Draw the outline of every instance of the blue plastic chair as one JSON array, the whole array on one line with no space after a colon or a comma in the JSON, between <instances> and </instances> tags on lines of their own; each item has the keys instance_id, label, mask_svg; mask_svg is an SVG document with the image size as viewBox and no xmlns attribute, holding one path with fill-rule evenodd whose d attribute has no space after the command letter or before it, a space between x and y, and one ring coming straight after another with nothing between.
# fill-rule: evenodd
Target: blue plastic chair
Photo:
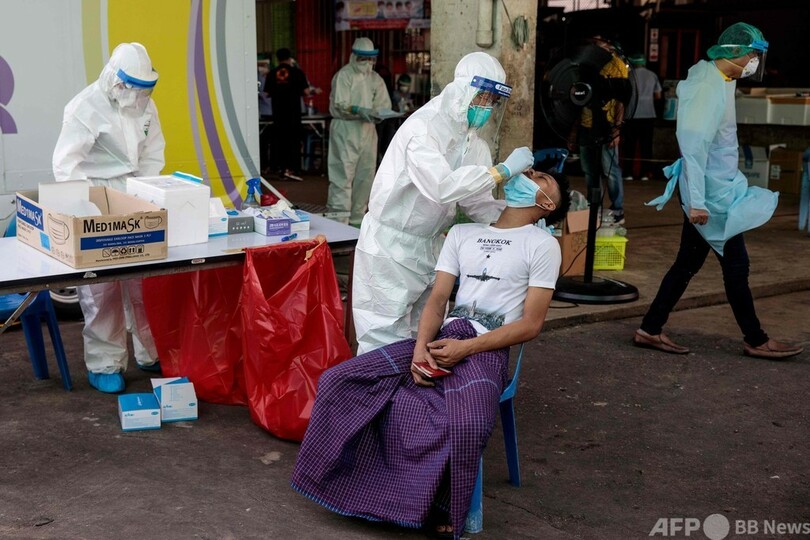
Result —
<instances>
[{"instance_id":1,"label":"blue plastic chair","mask_svg":"<svg viewBox=\"0 0 810 540\"><path fill-rule=\"evenodd\" d=\"M67 390L72 390L72 382L55 311L48 291L36 292L36 297L25 309L19 317L25 337L35 377L39 379L48 379L49 375L42 328L43 321L47 324L57 363L61 376L63 387ZM27 298L26 294L0 295L0 322L5 322ZM4 236L9 237L16 235L16 219L12 219Z\"/></svg>"},{"instance_id":2,"label":"blue plastic chair","mask_svg":"<svg viewBox=\"0 0 810 540\"><path fill-rule=\"evenodd\" d=\"M518 454L516 425L514 409L514 398L517 388L525 342L520 347L513 375L511 380L501 395L499 403L507 463L509 472L509 481L513 486L520 487L520 471ZM465 532L476 533L483 531L483 456L479 464L479 470L468 513L465 526ZM565 162L570 153L564 148L548 148L535 151L533 155L535 162L535 167L544 162L553 160L554 164L549 169L558 173L562 173Z\"/></svg>"},{"instance_id":3,"label":"blue plastic chair","mask_svg":"<svg viewBox=\"0 0 810 540\"><path fill-rule=\"evenodd\" d=\"M499 404L506 456L509 473L509 481L513 486L521 487L517 440L517 435L514 408L514 398L518 385L518 381L525 344L520 345L514 372L511 380L501 395ZM479 463L479 469L465 525L465 532L476 533L483 531L483 456Z\"/></svg>"}]
</instances>

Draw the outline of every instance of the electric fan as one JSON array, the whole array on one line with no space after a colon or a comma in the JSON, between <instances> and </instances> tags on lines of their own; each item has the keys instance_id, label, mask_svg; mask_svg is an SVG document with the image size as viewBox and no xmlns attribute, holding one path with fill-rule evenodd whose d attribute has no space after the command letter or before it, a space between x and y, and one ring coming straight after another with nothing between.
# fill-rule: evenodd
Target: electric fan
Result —
<instances>
[{"instance_id":1,"label":"electric fan","mask_svg":"<svg viewBox=\"0 0 810 540\"><path fill-rule=\"evenodd\" d=\"M602 201L602 175L609 171L602 171L601 148L617 136L623 119L631 114L635 103L630 79L633 75L627 64L609 43L597 41L586 46L570 58L563 59L548 72L541 84L541 108L548 124L555 133L566 142L578 139L584 169L603 173L588 176L587 195L590 207L585 255L585 274L581 276L559 278L553 299L567 302L590 304L607 304L629 302L638 299L638 288L621 281L593 276L597 221Z\"/></svg>"}]
</instances>

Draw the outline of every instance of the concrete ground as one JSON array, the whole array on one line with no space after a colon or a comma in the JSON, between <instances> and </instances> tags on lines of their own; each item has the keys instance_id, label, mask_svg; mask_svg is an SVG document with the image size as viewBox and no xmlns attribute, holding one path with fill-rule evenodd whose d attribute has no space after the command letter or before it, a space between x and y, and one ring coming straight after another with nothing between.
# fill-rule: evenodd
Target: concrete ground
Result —
<instances>
[{"instance_id":1,"label":"concrete ground","mask_svg":"<svg viewBox=\"0 0 810 540\"><path fill-rule=\"evenodd\" d=\"M731 538L763 538L764 525L810 523L810 455L806 448L810 407L806 398L810 351L783 363L742 357L742 341L727 305L717 262L709 259L667 325L671 336L694 350L690 355L676 357L630 346L630 338L676 251L681 219L675 205L659 213L640 204L661 192L663 182L626 183L626 207L629 241L625 271L596 273L634 284L642 295L637 303L609 306L574 306L556 302L541 336L527 346L516 401L523 486L509 486L499 426L485 454L484 532L473 538L616 539L647 538L662 518L704 518L719 513L730 522ZM164 425L159 431L122 433L118 422L115 397L98 393L88 386L82 359L81 321L60 326L75 385L73 392L64 392L58 377L38 382L33 377L22 332L17 328L0 336L0 538L211 538L419 538L424 533L337 516L293 492L287 485L299 445L276 439L253 424L246 408L201 403L199 421ZM772 336L810 345L810 237L796 230L796 202L784 196L774 220L746 236L752 263L751 282L761 320ZM294 200L324 203L326 179L313 176L300 183L274 182ZM130 365L127 392L149 391L149 376ZM715 516L691 538L720 538Z\"/></svg>"}]
</instances>

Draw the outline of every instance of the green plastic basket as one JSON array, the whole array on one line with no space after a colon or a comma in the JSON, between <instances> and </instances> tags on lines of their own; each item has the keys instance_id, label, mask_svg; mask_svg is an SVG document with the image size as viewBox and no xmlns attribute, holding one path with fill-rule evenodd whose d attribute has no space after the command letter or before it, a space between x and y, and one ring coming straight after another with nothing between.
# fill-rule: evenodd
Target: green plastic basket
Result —
<instances>
[{"instance_id":1,"label":"green plastic basket","mask_svg":"<svg viewBox=\"0 0 810 540\"><path fill-rule=\"evenodd\" d=\"M623 270L625 262L625 253L626 245L628 241L626 237L620 236L597 236L595 244L594 264L593 270Z\"/></svg>"}]
</instances>

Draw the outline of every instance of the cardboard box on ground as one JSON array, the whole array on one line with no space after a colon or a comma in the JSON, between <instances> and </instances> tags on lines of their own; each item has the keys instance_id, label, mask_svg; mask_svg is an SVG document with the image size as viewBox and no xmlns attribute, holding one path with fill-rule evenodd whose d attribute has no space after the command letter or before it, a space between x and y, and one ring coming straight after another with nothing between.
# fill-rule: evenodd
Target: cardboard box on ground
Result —
<instances>
[{"instance_id":1,"label":"cardboard box on ground","mask_svg":"<svg viewBox=\"0 0 810 540\"><path fill-rule=\"evenodd\" d=\"M562 260L560 272L560 276L575 276L584 275L585 271L585 253L587 241L588 221L590 209L568 212L567 216L562 225L562 233L558 240L560 244Z\"/></svg>"},{"instance_id":2,"label":"cardboard box on ground","mask_svg":"<svg viewBox=\"0 0 810 540\"><path fill-rule=\"evenodd\" d=\"M769 173L768 188L774 191L791 194L800 194L801 184L801 180L803 169L802 152L779 147L772 150L769 157Z\"/></svg>"},{"instance_id":3,"label":"cardboard box on ground","mask_svg":"<svg viewBox=\"0 0 810 540\"><path fill-rule=\"evenodd\" d=\"M787 150L784 144L774 144L767 148L744 145L740 145L739 152L739 169L747 177L749 186L757 186L787 194L799 194L800 190L802 171L802 151Z\"/></svg>"}]
</instances>

